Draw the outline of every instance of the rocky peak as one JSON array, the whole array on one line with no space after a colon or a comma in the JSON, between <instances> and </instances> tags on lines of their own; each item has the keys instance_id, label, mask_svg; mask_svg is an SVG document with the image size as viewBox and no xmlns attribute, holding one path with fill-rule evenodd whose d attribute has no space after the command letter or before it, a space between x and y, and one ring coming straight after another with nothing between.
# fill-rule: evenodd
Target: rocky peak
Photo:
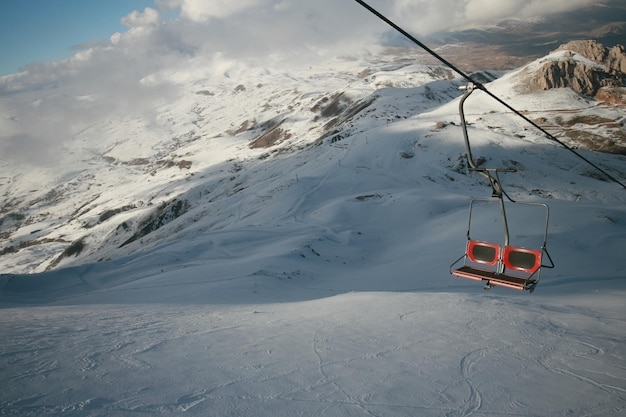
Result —
<instances>
[{"instance_id":1,"label":"rocky peak","mask_svg":"<svg viewBox=\"0 0 626 417\"><path fill-rule=\"evenodd\" d=\"M617 45L610 49L608 53L607 60L606 58L605 63L610 73L625 74L626 72L626 51L623 45Z\"/></svg>"},{"instance_id":2,"label":"rocky peak","mask_svg":"<svg viewBox=\"0 0 626 417\"><path fill-rule=\"evenodd\" d=\"M591 40L579 40L569 42L560 46L557 50L564 50L579 54L583 57L605 66L605 71L610 74L622 74L626 73L626 53L622 45L617 45L612 48L607 48L597 41Z\"/></svg>"},{"instance_id":3,"label":"rocky peak","mask_svg":"<svg viewBox=\"0 0 626 417\"><path fill-rule=\"evenodd\" d=\"M564 59L546 60L529 82L532 90L568 87L581 94L594 97L602 88L617 88L626 87L626 53L622 45L618 45L612 48L607 48L594 40L577 40L560 46L556 51L567 51ZM586 60L575 59L577 54Z\"/></svg>"}]
</instances>

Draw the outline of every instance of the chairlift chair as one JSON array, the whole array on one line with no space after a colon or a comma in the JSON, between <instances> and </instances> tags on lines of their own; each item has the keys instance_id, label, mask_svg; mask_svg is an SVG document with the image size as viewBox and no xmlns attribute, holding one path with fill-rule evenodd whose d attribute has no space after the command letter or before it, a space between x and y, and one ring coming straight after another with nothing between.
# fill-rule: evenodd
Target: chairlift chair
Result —
<instances>
[{"instance_id":1,"label":"chairlift chair","mask_svg":"<svg viewBox=\"0 0 626 417\"><path fill-rule=\"evenodd\" d=\"M451 274L456 277L486 282L485 290L498 286L514 289L533 291L540 280L541 269L555 267L546 247L547 235L547 229L549 218L549 208L546 204L516 202L512 204L545 209L545 224L543 242L539 249L511 244L509 240L506 211L503 211L504 244L476 239L472 236L472 215L475 208L475 203L480 201L503 203L498 197L490 199L471 199L467 235L467 240L464 253L450 267Z\"/></svg>"},{"instance_id":2,"label":"chairlift chair","mask_svg":"<svg viewBox=\"0 0 626 417\"><path fill-rule=\"evenodd\" d=\"M486 281L485 289L489 289L495 286L500 286L513 289L533 292L540 279L541 268L553 268L554 264L546 248L549 217L549 208L546 204L519 202L513 200L504 192L499 176L499 172L516 172L512 169L488 168L479 167L472 156L463 107L465 101L474 90L474 86L470 83L466 88L466 92L460 101L459 110L466 148L467 160L471 171L478 172L487 178L492 188L492 199L472 199L470 204L466 246L464 254L450 266L450 273L455 277L481 281ZM513 204L545 209L545 226L543 234L543 242L540 248L530 248L510 244L509 228L504 196ZM498 203L503 226L504 237L503 244L474 239L471 235L472 215L476 201L494 201ZM548 260L549 264L543 264L544 260Z\"/></svg>"}]
</instances>

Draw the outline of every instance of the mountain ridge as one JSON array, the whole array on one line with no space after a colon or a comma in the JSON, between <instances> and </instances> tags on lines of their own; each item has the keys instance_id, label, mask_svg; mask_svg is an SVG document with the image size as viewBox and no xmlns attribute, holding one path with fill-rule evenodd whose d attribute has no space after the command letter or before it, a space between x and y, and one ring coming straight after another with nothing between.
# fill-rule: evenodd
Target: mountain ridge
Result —
<instances>
[{"instance_id":1,"label":"mountain ridge","mask_svg":"<svg viewBox=\"0 0 626 417\"><path fill-rule=\"evenodd\" d=\"M97 124L76 136L77 143L86 143L83 166L62 174L56 186L38 197L26 189L19 191L19 176L10 180L17 192L5 191L1 229L4 242L0 258L4 272L35 272L116 258L165 242L208 216L217 218L200 229L210 231L232 227L244 218L268 212L261 202L271 200L274 193L305 181L301 172L284 181L276 173L264 178L265 163L275 164L286 157L298 160L320 146L346 153L358 136L360 142L382 126L398 126L405 120L415 137L399 150L394 163L415 163L421 150L427 149L419 137L443 134L445 138L458 122L453 100L461 94L456 88L463 83L441 67L407 64L405 58L392 55L385 59L369 60L339 60L318 72L307 70L285 76L268 69L258 71L248 80L242 71L239 78L213 86L202 80L193 81L192 93L170 107L162 107L155 119L161 120L157 140L140 132L145 121L131 119L115 127L109 122L104 122L112 136L108 143L99 143L100 150L90 149L89 137L97 138L103 124ZM586 145L592 149L623 152L623 137L613 136L600 140L588 140L581 123L567 121L593 111L592 99L556 89L538 104L532 94L521 94L528 111L545 126L566 130L574 146ZM468 180L455 177L462 171L462 147L459 141L454 152L435 163L437 175L414 172L416 178L423 177L445 187ZM536 61L493 82L490 86L504 97L511 94L538 65ZM588 131L603 123L606 132L623 132L618 108L595 107L603 116L587 117ZM475 125L488 130L506 132L510 125L499 120L487 122L490 118L486 109ZM512 138L537 138L538 133L516 127L505 135ZM520 192L554 197L554 190L528 190L519 185ZM428 127L420 120L443 111L447 113ZM285 163L280 172L298 171L303 162ZM373 189L353 197L372 196L383 199L386 193ZM271 184L266 194L258 194L256 180ZM270 86L277 79L283 80L280 89ZM548 102L560 107L542 110ZM482 109L484 99L478 99L478 109ZM559 55L550 60L570 59Z\"/></svg>"}]
</instances>

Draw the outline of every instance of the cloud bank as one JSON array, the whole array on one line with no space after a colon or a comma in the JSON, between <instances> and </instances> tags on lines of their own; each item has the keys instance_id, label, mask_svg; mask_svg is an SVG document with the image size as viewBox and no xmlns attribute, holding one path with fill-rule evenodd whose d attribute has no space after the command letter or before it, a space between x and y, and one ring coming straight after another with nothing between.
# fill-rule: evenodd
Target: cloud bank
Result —
<instances>
[{"instance_id":1,"label":"cloud bank","mask_svg":"<svg viewBox=\"0 0 626 417\"><path fill-rule=\"evenodd\" d=\"M439 0L435 1L427 0L394 0L388 11L409 30L421 34L427 34L481 24L496 23L500 20L514 18L527 18L548 16L552 14L565 12L596 4L597 0ZM376 3L382 3L371 1L372 7Z\"/></svg>"},{"instance_id":2,"label":"cloud bank","mask_svg":"<svg viewBox=\"0 0 626 417\"><path fill-rule=\"evenodd\" d=\"M174 78L167 75L189 71L195 66L206 73L212 68L220 75L242 62L252 62L278 56L303 64L312 59L357 52L377 44L389 28L356 2L348 0L155 0L154 6L122 16L120 20L128 29L122 33L115 33L107 40L85 43L86 49L78 51L74 57L62 61L38 63L29 66L21 73L0 77L0 158L5 160L13 158L36 163L42 162L28 155L49 155L41 149L61 149L64 142L86 126L117 113L147 115L156 100L166 100L178 93ZM594 0L369 0L371 5L411 32L420 35L474 24L493 23L504 18L537 16L566 11L593 4Z\"/></svg>"},{"instance_id":3,"label":"cloud bank","mask_svg":"<svg viewBox=\"0 0 626 417\"><path fill-rule=\"evenodd\" d=\"M278 54L289 55L309 52L339 54L375 45L389 28L354 1L320 0L155 0L155 5L122 17L120 21L128 28L126 32L112 34L109 40L83 44L88 49L65 61L29 65L24 73L0 78L0 94L12 93L30 87L42 88L51 83L58 85L96 67L109 67L110 71L97 70L97 74L110 73L117 80L122 70L136 81L181 59L196 57L209 57L216 54L234 59L253 59ZM505 18L541 16L575 9L594 4L594 0L369 0L371 5L411 32L420 35L476 24L493 23Z\"/></svg>"}]
</instances>

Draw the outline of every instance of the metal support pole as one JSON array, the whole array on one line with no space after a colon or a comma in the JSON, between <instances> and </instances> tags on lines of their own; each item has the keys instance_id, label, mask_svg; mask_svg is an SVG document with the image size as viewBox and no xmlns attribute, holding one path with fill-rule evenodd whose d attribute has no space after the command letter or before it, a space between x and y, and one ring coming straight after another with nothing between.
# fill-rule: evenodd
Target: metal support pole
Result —
<instances>
[{"instance_id":1,"label":"metal support pole","mask_svg":"<svg viewBox=\"0 0 626 417\"><path fill-rule=\"evenodd\" d=\"M472 169L477 169L477 165L473 158L470 145L467 129L466 121L464 113L464 104L467 98L471 95L474 90L474 83L470 83L466 86L460 88L466 90L459 103L459 112L461 123L463 133L466 147L466 153L469 166Z\"/></svg>"},{"instance_id":2,"label":"metal support pole","mask_svg":"<svg viewBox=\"0 0 626 417\"><path fill-rule=\"evenodd\" d=\"M467 130L467 124L464 113L464 104L467 99L475 89L474 83L470 83L466 86L460 88L466 90L459 103L459 112L466 149L466 156L470 170L476 171L480 173L488 179L492 188L492 197L498 198L503 225L504 239L504 244L505 246L509 245L510 238L505 206L504 201L504 192L498 174L498 169L479 168L473 157L470 144L469 137ZM502 171L515 171L506 169ZM469 235L469 228L468 230L468 237Z\"/></svg>"}]
</instances>

